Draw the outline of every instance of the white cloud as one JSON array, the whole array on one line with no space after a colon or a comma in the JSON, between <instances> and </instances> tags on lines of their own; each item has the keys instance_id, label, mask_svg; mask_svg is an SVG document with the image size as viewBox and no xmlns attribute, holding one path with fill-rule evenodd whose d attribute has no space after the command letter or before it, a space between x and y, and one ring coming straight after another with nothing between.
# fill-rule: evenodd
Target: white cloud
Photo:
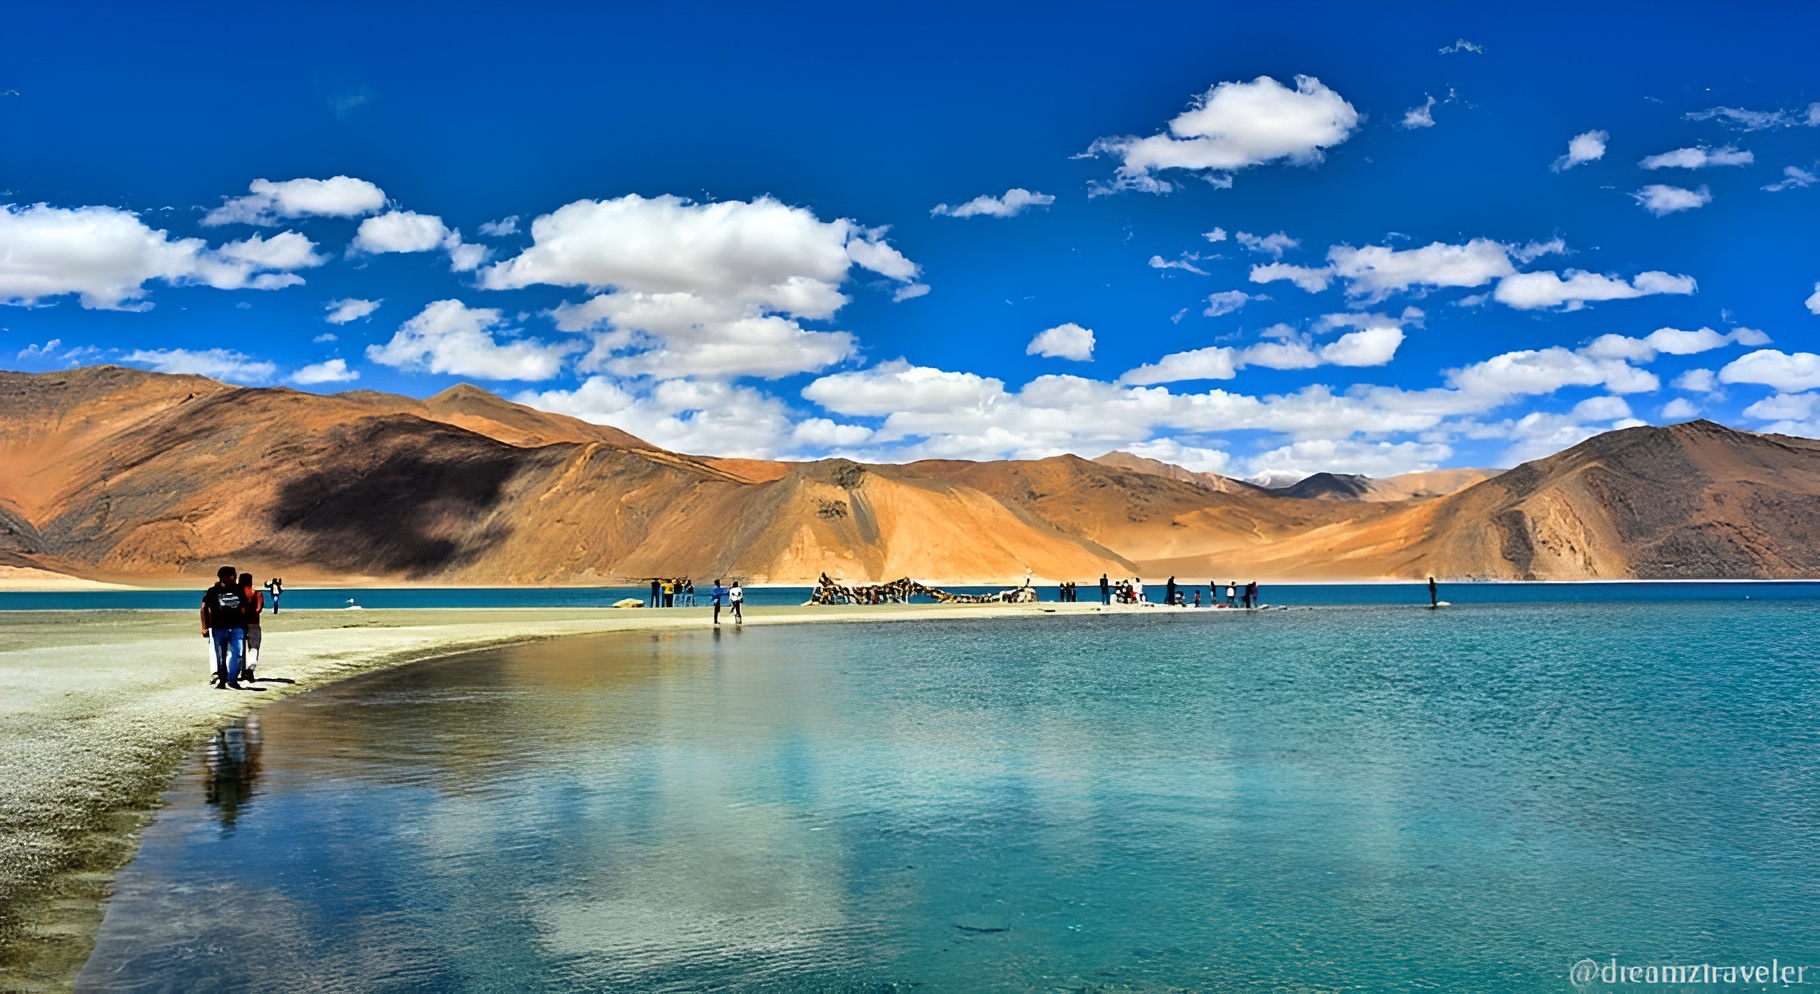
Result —
<instances>
[{"instance_id":1,"label":"white cloud","mask_svg":"<svg viewBox=\"0 0 1820 994\"><path fill-rule=\"evenodd\" d=\"M404 323L388 344L369 346L365 352L370 361L408 371L421 371L494 380L544 380L559 373L565 357L585 347L575 342L544 343L533 338L498 342L494 333L506 331L502 314L498 309L470 308L458 300L440 300L427 305L424 310Z\"/></svg>"},{"instance_id":2,"label":"white cloud","mask_svg":"<svg viewBox=\"0 0 1820 994\"><path fill-rule=\"evenodd\" d=\"M1366 246L1358 249L1345 245L1333 246L1328 254L1335 275L1348 280L1347 294L1377 300L1414 286L1455 287L1475 287L1515 273L1504 245L1488 239L1476 238L1463 245L1453 245L1437 242L1417 249L1395 250L1385 246Z\"/></svg>"},{"instance_id":3,"label":"white cloud","mask_svg":"<svg viewBox=\"0 0 1820 994\"><path fill-rule=\"evenodd\" d=\"M29 306L48 298L76 293L85 309L144 309L145 283L155 279L174 285L202 284L221 289L277 289L302 283L302 278L285 270L321 264L313 242L297 232L284 232L268 238L258 235L210 249L202 239L172 240L167 232L147 227L136 214L108 207L57 208L42 205L0 207L0 301Z\"/></svg>"},{"instance_id":4,"label":"white cloud","mask_svg":"<svg viewBox=\"0 0 1820 994\"><path fill-rule=\"evenodd\" d=\"M940 204L931 210L931 215L961 218L980 216L1003 218L1015 216L1032 207L1047 207L1055 202L1054 196L1015 187L1010 189L1001 197L982 195L957 206Z\"/></svg>"},{"instance_id":5,"label":"white cloud","mask_svg":"<svg viewBox=\"0 0 1820 994\"><path fill-rule=\"evenodd\" d=\"M355 381L360 377L358 371L349 370L344 359L337 358L318 363L304 366L291 375L292 382L302 385L309 385Z\"/></svg>"},{"instance_id":6,"label":"white cloud","mask_svg":"<svg viewBox=\"0 0 1820 994\"><path fill-rule=\"evenodd\" d=\"M1216 473L1226 473L1231 463L1230 455L1225 451L1186 444L1175 438L1158 438L1127 444L1125 450L1144 458L1153 459L1181 466L1195 472Z\"/></svg>"},{"instance_id":7,"label":"white cloud","mask_svg":"<svg viewBox=\"0 0 1820 994\"><path fill-rule=\"evenodd\" d=\"M1498 456L1502 465L1512 465L1548 456L1605 431L1643 424L1633 418L1623 417L1609 423L1591 423L1577 413L1559 414L1544 412L1532 412L1513 421L1507 421L1488 428L1486 436L1510 439L1513 443ZM1606 413L1598 410L1589 413Z\"/></svg>"},{"instance_id":8,"label":"white cloud","mask_svg":"<svg viewBox=\"0 0 1820 994\"><path fill-rule=\"evenodd\" d=\"M1424 104L1406 111L1400 126L1406 129L1413 129L1434 127L1435 123L1431 112L1438 101L1432 95L1428 95Z\"/></svg>"},{"instance_id":9,"label":"white cloud","mask_svg":"<svg viewBox=\"0 0 1820 994\"><path fill-rule=\"evenodd\" d=\"M1795 166L1789 166L1784 169L1784 177L1781 181L1763 186L1763 190L1769 192L1779 192L1783 190L1804 188L1813 184L1820 179L1815 173Z\"/></svg>"},{"instance_id":10,"label":"white cloud","mask_svg":"<svg viewBox=\"0 0 1820 994\"><path fill-rule=\"evenodd\" d=\"M1634 367L1619 359L1598 358L1556 346L1543 349L1508 352L1450 372L1446 376L1452 385L1463 392L1491 397L1550 394L1566 386L1602 386L1614 394L1649 392L1659 388L1659 382L1654 375Z\"/></svg>"},{"instance_id":11,"label":"white cloud","mask_svg":"<svg viewBox=\"0 0 1820 994\"><path fill-rule=\"evenodd\" d=\"M1719 388L1716 372L1710 369L1694 368L1685 371L1673 381L1672 385L1676 388L1684 391L1708 394L1717 392Z\"/></svg>"},{"instance_id":12,"label":"white cloud","mask_svg":"<svg viewBox=\"0 0 1820 994\"><path fill-rule=\"evenodd\" d=\"M1006 396L1003 381L970 373L950 372L928 367L914 366L902 358L867 369L823 376L803 389L802 396L832 411L848 415L881 416L905 413L952 414L983 413L987 407Z\"/></svg>"},{"instance_id":13,"label":"white cloud","mask_svg":"<svg viewBox=\"0 0 1820 994\"><path fill-rule=\"evenodd\" d=\"M1697 284L1691 276L1677 276L1658 271L1645 271L1628 282L1622 278L1569 269L1564 276L1551 271L1516 273L1500 280L1493 294L1495 300L1517 309L1563 308L1576 311L1591 301L1627 299L1656 294L1691 294L1697 291Z\"/></svg>"},{"instance_id":14,"label":"white cloud","mask_svg":"<svg viewBox=\"0 0 1820 994\"><path fill-rule=\"evenodd\" d=\"M1712 198L1709 188L1705 184L1694 190L1661 184L1649 184L1633 193L1632 197L1647 210L1658 217L1673 213L1694 209L1710 203Z\"/></svg>"},{"instance_id":15,"label":"white cloud","mask_svg":"<svg viewBox=\"0 0 1820 994\"><path fill-rule=\"evenodd\" d=\"M1412 309L1403 320L1379 314L1327 314L1317 325L1322 330L1349 326L1357 329L1323 345L1287 326L1278 325L1262 333L1269 339L1243 348L1215 346L1166 355L1155 363L1142 365L1125 373L1119 380L1121 384L1141 386L1190 380L1235 378L1237 370L1251 365L1282 370L1312 368L1323 365L1361 367L1382 365L1391 361L1404 339L1403 321L1420 321L1421 311Z\"/></svg>"},{"instance_id":16,"label":"white cloud","mask_svg":"<svg viewBox=\"0 0 1820 994\"><path fill-rule=\"evenodd\" d=\"M1240 245L1253 252L1270 255L1279 260L1286 250L1298 248L1300 244L1299 240L1290 237L1284 231L1262 236L1240 231L1236 235L1236 239Z\"/></svg>"},{"instance_id":17,"label":"white cloud","mask_svg":"<svg viewBox=\"0 0 1820 994\"><path fill-rule=\"evenodd\" d=\"M326 332L313 337L312 342L317 344L330 343L338 341L338 335Z\"/></svg>"},{"instance_id":18,"label":"white cloud","mask_svg":"<svg viewBox=\"0 0 1820 994\"><path fill-rule=\"evenodd\" d=\"M796 446L823 449L849 449L866 443L874 434L872 429L859 425L837 423L827 418L812 418L797 423L791 433L791 440Z\"/></svg>"},{"instance_id":19,"label":"white cloud","mask_svg":"<svg viewBox=\"0 0 1820 994\"><path fill-rule=\"evenodd\" d=\"M1157 175L1174 169L1211 173L1227 184L1233 171L1281 160L1307 165L1320 161L1323 150L1347 140L1359 122L1357 110L1342 97L1313 77L1297 76L1293 90L1264 75L1251 82L1223 82L1210 89L1190 107L1169 122L1167 133L1141 138L1133 136L1102 138L1093 143L1088 155L1110 155L1121 161L1114 182L1090 190L1095 194L1127 189L1161 193L1173 187Z\"/></svg>"},{"instance_id":20,"label":"white cloud","mask_svg":"<svg viewBox=\"0 0 1820 994\"><path fill-rule=\"evenodd\" d=\"M1434 469L1454 454L1452 448L1444 444L1413 441L1392 442L1343 439L1306 439L1265 452L1247 461L1249 478L1264 485L1283 484L1302 479L1319 472L1358 473L1374 477L1385 477L1410 472Z\"/></svg>"},{"instance_id":21,"label":"white cloud","mask_svg":"<svg viewBox=\"0 0 1820 994\"><path fill-rule=\"evenodd\" d=\"M1715 107L1702 111L1689 112L1684 117L1689 120L1718 120L1744 131L1753 131L1796 126L1820 127L1820 102L1814 102L1803 110L1754 111L1742 108L1726 107Z\"/></svg>"},{"instance_id":22,"label":"white cloud","mask_svg":"<svg viewBox=\"0 0 1820 994\"><path fill-rule=\"evenodd\" d=\"M901 284L900 297L915 296L919 268L883 240L883 229L866 229L845 218L823 223L810 211L766 199L695 204L669 195L650 199L631 194L614 200L573 202L532 222L533 244L516 257L483 269L481 285L496 290L544 284L593 288L598 294L583 303L562 305L553 312L560 330L594 332L594 350L581 362L583 371L603 370L623 376L780 376L822 369L853 354L855 342L848 332L805 330L800 321L829 319L850 300L840 289L856 264Z\"/></svg>"},{"instance_id":23,"label":"white cloud","mask_svg":"<svg viewBox=\"0 0 1820 994\"><path fill-rule=\"evenodd\" d=\"M1764 421L1804 421L1814 418L1820 411L1820 394L1808 393L1777 393L1749 405L1742 412L1745 416Z\"/></svg>"},{"instance_id":24,"label":"white cloud","mask_svg":"<svg viewBox=\"0 0 1820 994\"><path fill-rule=\"evenodd\" d=\"M1820 282L1816 282L1814 289L1814 293L1807 298L1804 302L1807 309L1813 314L1820 315Z\"/></svg>"},{"instance_id":25,"label":"white cloud","mask_svg":"<svg viewBox=\"0 0 1820 994\"><path fill-rule=\"evenodd\" d=\"M1592 130L1577 135L1570 140L1567 153L1552 162L1551 169L1557 172L1564 171L1585 163L1598 160L1605 155L1609 134L1603 130Z\"/></svg>"},{"instance_id":26,"label":"white cloud","mask_svg":"<svg viewBox=\"0 0 1820 994\"><path fill-rule=\"evenodd\" d=\"M526 391L512 398L519 403L619 428L662 447L683 452L766 459L785 454L792 447L795 428L783 402L752 388L714 381L661 380L642 391L606 376L590 376L574 390ZM817 427L808 427L805 433L815 436Z\"/></svg>"},{"instance_id":27,"label":"white cloud","mask_svg":"<svg viewBox=\"0 0 1820 994\"><path fill-rule=\"evenodd\" d=\"M1306 267L1283 263L1272 263L1254 266L1250 272L1249 281L1256 283L1266 283L1281 280L1289 281L1307 292L1314 293L1324 291L1331 283L1334 273L1332 267Z\"/></svg>"},{"instance_id":28,"label":"white cloud","mask_svg":"<svg viewBox=\"0 0 1820 994\"><path fill-rule=\"evenodd\" d=\"M1717 148L1697 146L1682 148L1644 158L1638 164L1648 170L1667 168L1697 169L1718 166L1739 166L1751 164L1754 160L1753 152L1728 146Z\"/></svg>"},{"instance_id":29,"label":"white cloud","mask_svg":"<svg viewBox=\"0 0 1820 994\"><path fill-rule=\"evenodd\" d=\"M330 313L324 318L329 324L344 325L369 316L381 306L382 300L369 300L353 298L326 301L325 307Z\"/></svg>"},{"instance_id":30,"label":"white cloud","mask_svg":"<svg viewBox=\"0 0 1820 994\"><path fill-rule=\"evenodd\" d=\"M203 218L202 225L213 226L235 223L270 225L278 223L280 219L315 215L320 216L351 217L372 213L384 206L384 192L373 183L342 175L325 180L302 178L279 182L256 178L250 185L250 195L227 200Z\"/></svg>"},{"instance_id":31,"label":"white cloud","mask_svg":"<svg viewBox=\"0 0 1820 994\"><path fill-rule=\"evenodd\" d=\"M499 220L481 223L478 229L481 235L491 237L503 237L515 234L518 229L519 216L513 215Z\"/></svg>"},{"instance_id":32,"label":"white cloud","mask_svg":"<svg viewBox=\"0 0 1820 994\"><path fill-rule=\"evenodd\" d=\"M1804 352L1789 354L1771 348L1749 353L1733 361L1720 370L1718 378L1723 383L1765 384L1785 394L1820 388L1820 355Z\"/></svg>"},{"instance_id":33,"label":"white cloud","mask_svg":"<svg viewBox=\"0 0 1820 994\"><path fill-rule=\"evenodd\" d=\"M1672 399L1661 407L1659 414L1660 418L1667 421L1680 422L1698 417L1700 408L1685 398L1678 397Z\"/></svg>"},{"instance_id":34,"label":"white cloud","mask_svg":"<svg viewBox=\"0 0 1820 994\"><path fill-rule=\"evenodd\" d=\"M231 382L258 383L269 381L276 373L276 366L269 361L255 360L240 352L226 349L191 350L175 349L136 350L125 356L124 361L147 366L157 372L165 373L198 375Z\"/></svg>"},{"instance_id":35,"label":"white cloud","mask_svg":"<svg viewBox=\"0 0 1820 994\"><path fill-rule=\"evenodd\" d=\"M1091 361L1095 341L1094 332L1071 321L1045 330L1036 335L1027 346L1026 354L1069 359L1079 361Z\"/></svg>"},{"instance_id":36,"label":"white cloud","mask_svg":"<svg viewBox=\"0 0 1820 994\"><path fill-rule=\"evenodd\" d=\"M1210 242L1216 243L1227 240L1228 234L1226 230L1217 226L1210 231L1203 233L1203 237Z\"/></svg>"},{"instance_id":37,"label":"white cloud","mask_svg":"<svg viewBox=\"0 0 1820 994\"><path fill-rule=\"evenodd\" d=\"M483 246L464 243L459 231L450 228L437 216L396 210L362 220L351 247L356 251L378 254L387 253L415 253L443 249L449 251L452 271L460 272L471 271L488 259L491 250Z\"/></svg>"},{"instance_id":38,"label":"white cloud","mask_svg":"<svg viewBox=\"0 0 1820 994\"><path fill-rule=\"evenodd\" d=\"M1596 358L1621 359L1634 362L1652 362L1660 352L1675 355L1692 355L1733 344L1756 346L1768 344L1770 338L1759 330L1741 327L1723 334L1706 327L1690 330L1663 327L1640 339L1610 333L1599 336L1581 350L1582 354Z\"/></svg>"},{"instance_id":39,"label":"white cloud","mask_svg":"<svg viewBox=\"0 0 1820 994\"><path fill-rule=\"evenodd\" d=\"M931 292L931 288L928 284L912 283L900 287L893 293L893 302L901 302L926 295Z\"/></svg>"},{"instance_id":40,"label":"white cloud","mask_svg":"<svg viewBox=\"0 0 1820 994\"><path fill-rule=\"evenodd\" d=\"M1204 316L1215 317L1235 312L1252 299L1261 299L1237 290L1215 292L1208 297L1208 306L1203 312Z\"/></svg>"},{"instance_id":41,"label":"white cloud","mask_svg":"<svg viewBox=\"0 0 1820 994\"><path fill-rule=\"evenodd\" d=\"M1468 52L1474 54L1484 54L1486 50L1484 46L1461 38L1455 42L1439 49L1439 54L1453 54L1463 52Z\"/></svg>"},{"instance_id":42,"label":"white cloud","mask_svg":"<svg viewBox=\"0 0 1820 994\"><path fill-rule=\"evenodd\" d=\"M1172 269L1178 269L1204 276L1209 274L1206 271L1193 264L1193 260L1198 260L1198 256L1186 253L1184 258L1180 260L1165 260L1159 255L1153 255L1147 263L1150 268L1167 270Z\"/></svg>"},{"instance_id":43,"label":"white cloud","mask_svg":"<svg viewBox=\"0 0 1820 994\"><path fill-rule=\"evenodd\" d=\"M1240 365L1238 350L1224 346L1212 346L1166 355L1155 363L1142 365L1125 373L1119 380L1122 385L1147 385L1194 380L1228 380L1234 378Z\"/></svg>"},{"instance_id":44,"label":"white cloud","mask_svg":"<svg viewBox=\"0 0 1820 994\"><path fill-rule=\"evenodd\" d=\"M1364 367L1384 365L1391 361L1405 336L1401 328L1393 325L1379 325L1348 333L1319 349L1320 356L1326 361L1339 366Z\"/></svg>"}]
</instances>

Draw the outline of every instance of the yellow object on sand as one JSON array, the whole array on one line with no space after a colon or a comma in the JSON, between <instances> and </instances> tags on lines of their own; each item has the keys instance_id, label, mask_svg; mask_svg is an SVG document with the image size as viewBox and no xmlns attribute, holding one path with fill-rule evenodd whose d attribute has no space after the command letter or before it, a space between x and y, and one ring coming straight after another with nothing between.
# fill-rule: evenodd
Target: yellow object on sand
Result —
<instances>
[{"instance_id":1,"label":"yellow object on sand","mask_svg":"<svg viewBox=\"0 0 1820 994\"><path fill-rule=\"evenodd\" d=\"M615 602L612 606L616 608L638 608L644 606L644 601L637 598L626 598Z\"/></svg>"}]
</instances>

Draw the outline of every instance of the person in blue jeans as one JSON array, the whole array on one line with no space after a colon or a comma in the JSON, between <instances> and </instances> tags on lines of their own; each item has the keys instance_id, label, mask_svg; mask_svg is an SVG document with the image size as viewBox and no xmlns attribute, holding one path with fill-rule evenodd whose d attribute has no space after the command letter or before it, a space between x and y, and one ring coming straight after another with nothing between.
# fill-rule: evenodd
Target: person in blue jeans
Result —
<instances>
[{"instance_id":1,"label":"person in blue jeans","mask_svg":"<svg viewBox=\"0 0 1820 994\"><path fill-rule=\"evenodd\" d=\"M713 624L717 626L720 624L719 618L722 605L729 593L728 589L723 586L721 580L717 577L711 590L711 597L713 613Z\"/></svg>"},{"instance_id":2,"label":"person in blue jeans","mask_svg":"<svg viewBox=\"0 0 1820 994\"><path fill-rule=\"evenodd\" d=\"M233 566L223 566L218 571L218 580L202 597L200 615L202 634L211 641L213 664L216 672L212 681L220 689L240 689L239 678L244 661L248 600L245 590L238 583L238 574Z\"/></svg>"}]
</instances>

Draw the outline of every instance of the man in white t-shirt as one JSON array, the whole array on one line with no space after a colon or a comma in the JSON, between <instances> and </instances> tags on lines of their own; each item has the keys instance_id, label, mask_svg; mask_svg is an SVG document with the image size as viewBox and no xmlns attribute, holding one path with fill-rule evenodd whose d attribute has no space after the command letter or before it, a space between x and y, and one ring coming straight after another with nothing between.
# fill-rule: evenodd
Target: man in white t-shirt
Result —
<instances>
[{"instance_id":1,"label":"man in white t-shirt","mask_svg":"<svg viewBox=\"0 0 1820 994\"><path fill-rule=\"evenodd\" d=\"M743 589L739 581L735 580L728 592L728 600L735 624L743 624L743 613L742 608L744 596Z\"/></svg>"}]
</instances>

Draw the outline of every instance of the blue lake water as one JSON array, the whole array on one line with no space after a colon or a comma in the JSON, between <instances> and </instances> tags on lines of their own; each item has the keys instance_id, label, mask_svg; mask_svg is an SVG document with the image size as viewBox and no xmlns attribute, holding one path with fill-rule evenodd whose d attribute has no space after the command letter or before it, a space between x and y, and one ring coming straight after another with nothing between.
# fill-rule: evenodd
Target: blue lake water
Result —
<instances>
[{"instance_id":1,"label":"blue lake water","mask_svg":"<svg viewBox=\"0 0 1820 994\"><path fill-rule=\"evenodd\" d=\"M792 991L1567 990L1575 962L1804 964L1820 980L1820 711L1820 602L1733 599L1141 614L614 635L489 651L373 674L276 704L223 733L182 772L117 888L81 991Z\"/></svg>"},{"instance_id":2,"label":"blue lake water","mask_svg":"<svg viewBox=\"0 0 1820 994\"><path fill-rule=\"evenodd\" d=\"M1820 581L1697 581L1655 582L1614 581L1573 583L1442 583L1440 597L1454 603L1469 604L1687 600L1820 599ZM607 607L624 598L649 599L647 587L433 588L315 588L300 586L286 589L280 607L295 610L346 608L351 602L365 608L448 608ZM203 587L194 589L120 590L64 592L0 592L0 610L195 610ZM1285 605L1406 604L1427 603L1427 589L1424 583L1359 583L1355 584L1265 584L1260 592L1263 602ZM747 587L747 602L756 605L801 605L813 589L805 586ZM978 593L1005 589L993 586L956 586L947 588L958 593ZM1161 600L1163 584L1154 578L1146 584L1152 600ZM1053 585L1038 587L1040 600L1056 601L1058 590ZM1089 589L1084 578L1079 596L1084 602L1097 598L1097 585ZM697 604L707 604L706 587L697 591ZM1208 594L1207 578L1200 578L1200 592ZM1194 588L1185 577L1181 583L1191 593Z\"/></svg>"}]
</instances>

